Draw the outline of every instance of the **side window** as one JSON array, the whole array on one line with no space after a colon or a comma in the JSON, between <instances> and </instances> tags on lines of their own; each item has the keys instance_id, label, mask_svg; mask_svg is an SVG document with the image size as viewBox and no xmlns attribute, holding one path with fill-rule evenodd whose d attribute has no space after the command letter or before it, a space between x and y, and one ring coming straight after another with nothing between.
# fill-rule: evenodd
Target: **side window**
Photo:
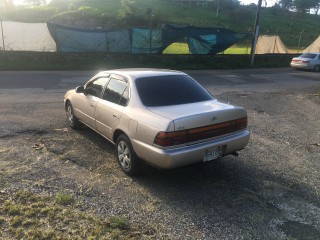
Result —
<instances>
[{"instance_id":1,"label":"side window","mask_svg":"<svg viewBox=\"0 0 320 240\"><path fill-rule=\"evenodd\" d=\"M114 78L111 78L105 90L103 97L103 99L120 105L124 106L127 104L128 96L128 83L123 80L118 79Z\"/></svg>"},{"instance_id":2,"label":"side window","mask_svg":"<svg viewBox=\"0 0 320 240\"><path fill-rule=\"evenodd\" d=\"M108 78L99 78L91 82L87 85L86 84L85 93L93 96L98 97L100 98L102 90L109 80Z\"/></svg>"}]
</instances>

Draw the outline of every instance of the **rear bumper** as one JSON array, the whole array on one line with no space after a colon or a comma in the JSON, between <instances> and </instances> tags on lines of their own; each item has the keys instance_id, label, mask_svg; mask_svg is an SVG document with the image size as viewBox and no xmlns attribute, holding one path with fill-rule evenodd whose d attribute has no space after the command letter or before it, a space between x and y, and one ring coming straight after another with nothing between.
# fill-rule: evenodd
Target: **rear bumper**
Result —
<instances>
[{"instance_id":1,"label":"rear bumper","mask_svg":"<svg viewBox=\"0 0 320 240\"><path fill-rule=\"evenodd\" d=\"M146 144L134 139L131 139L132 144L135 151L138 156L151 164L161 168L170 169L180 167L197 163L203 162L203 158L206 151L220 146L223 150L223 156L230 154L243 149L247 145L249 141L250 135L249 131L244 131L239 133L210 141L193 145L187 146L171 149L163 150L150 145Z\"/></svg>"},{"instance_id":2,"label":"rear bumper","mask_svg":"<svg viewBox=\"0 0 320 240\"><path fill-rule=\"evenodd\" d=\"M310 64L296 63L291 63L290 66L294 68L304 69L313 70L314 66Z\"/></svg>"}]
</instances>

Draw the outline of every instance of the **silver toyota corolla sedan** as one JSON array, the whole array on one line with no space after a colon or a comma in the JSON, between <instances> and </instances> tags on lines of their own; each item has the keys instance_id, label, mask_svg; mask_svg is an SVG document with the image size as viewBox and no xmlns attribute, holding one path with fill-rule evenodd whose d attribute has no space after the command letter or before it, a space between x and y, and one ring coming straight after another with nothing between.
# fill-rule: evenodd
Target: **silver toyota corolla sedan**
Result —
<instances>
[{"instance_id":1,"label":"silver toyota corolla sedan","mask_svg":"<svg viewBox=\"0 0 320 240\"><path fill-rule=\"evenodd\" d=\"M153 69L121 69L101 72L89 80L85 85L69 91L65 95L64 101L68 122L71 128L77 128L80 124L84 124L96 131L115 145L116 155L121 168L127 175L133 175L137 173L142 160L154 166L169 169L202 162L207 162L229 154L236 154L248 144L250 134L247 130L247 114L245 109L220 102L216 99L196 81L185 73L176 71Z\"/></svg>"}]
</instances>

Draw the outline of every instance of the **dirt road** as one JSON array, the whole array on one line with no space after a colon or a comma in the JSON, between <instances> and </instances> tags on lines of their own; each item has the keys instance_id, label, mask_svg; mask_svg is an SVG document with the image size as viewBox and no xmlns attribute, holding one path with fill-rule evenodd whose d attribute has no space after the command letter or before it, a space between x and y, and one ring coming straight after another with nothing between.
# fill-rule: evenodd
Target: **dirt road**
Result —
<instances>
[{"instance_id":1,"label":"dirt road","mask_svg":"<svg viewBox=\"0 0 320 240\"><path fill-rule=\"evenodd\" d=\"M130 178L122 173L116 162L112 145L88 128L75 131L67 127L63 105L63 96L66 90L82 84L94 73L87 72L0 72L0 191L6 193L26 189L36 193L53 193L64 192L69 193L77 200L79 209L85 212L94 212L101 216L115 215L124 218L133 226L140 229L141 234L137 235L140 239L320 239L320 75L316 73L286 69L258 69L254 70L214 71L192 71L188 72L220 100L245 107L248 111L251 139L247 148L239 153L239 157L228 156L212 162L170 171L159 170L146 166L140 177Z\"/></svg>"}]
</instances>

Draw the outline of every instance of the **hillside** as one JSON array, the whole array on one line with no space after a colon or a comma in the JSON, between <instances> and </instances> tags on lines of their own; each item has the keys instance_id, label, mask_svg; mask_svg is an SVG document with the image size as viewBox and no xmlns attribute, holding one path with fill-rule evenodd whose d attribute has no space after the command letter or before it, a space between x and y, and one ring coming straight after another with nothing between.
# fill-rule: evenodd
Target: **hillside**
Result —
<instances>
[{"instance_id":1,"label":"hillside","mask_svg":"<svg viewBox=\"0 0 320 240\"><path fill-rule=\"evenodd\" d=\"M123 7L120 0L72 0L68 1L58 0L53 0L49 5L41 7L34 7L30 8L22 7L18 7L1 13L1 18L15 21L36 22L53 21L59 23L81 26L85 27L120 28L133 26L158 27L165 23L170 23L191 25L205 27L222 27L241 32L251 32L255 21L256 5L242 6L233 6L226 9L221 9L218 17L215 8L206 8L198 6L180 5L175 5L167 0L135 0L135 4ZM261 34L277 34L281 36L286 45L292 48L301 48L306 47L315 39L320 35L320 16L305 14L300 14L282 10L274 7L275 8L263 8L261 14Z\"/></svg>"}]
</instances>

